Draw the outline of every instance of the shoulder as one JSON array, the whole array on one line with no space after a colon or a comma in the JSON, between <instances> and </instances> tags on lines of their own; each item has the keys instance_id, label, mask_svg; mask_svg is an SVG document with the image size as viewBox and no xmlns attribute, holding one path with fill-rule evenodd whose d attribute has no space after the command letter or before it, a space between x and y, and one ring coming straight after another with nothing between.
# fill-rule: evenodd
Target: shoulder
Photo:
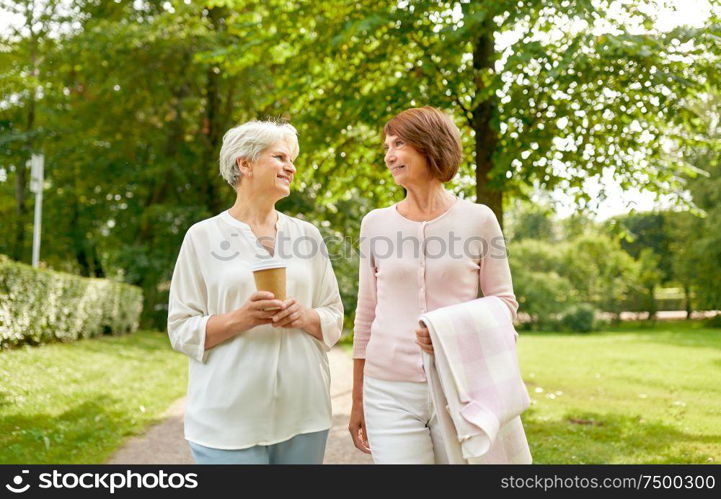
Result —
<instances>
[{"instance_id":1,"label":"shoulder","mask_svg":"<svg viewBox=\"0 0 721 499\"><path fill-rule=\"evenodd\" d=\"M366 230L376 226L379 224L387 224L390 219L389 218L393 213L395 209L395 205L392 205L388 207L374 209L369 212L362 218L361 223L361 228Z\"/></svg>"},{"instance_id":2,"label":"shoulder","mask_svg":"<svg viewBox=\"0 0 721 499\"><path fill-rule=\"evenodd\" d=\"M220 219L220 214L198 221L194 223L187 229L186 233L186 237L190 236L193 237L198 237L206 234L210 231L215 229Z\"/></svg>"},{"instance_id":3,"label":"shoulder","mask_svg":"<svg viewBox=\"0 0 721 499\"><path fill-rule=\"evenodd\" d=\"M467 227L474 233L478 233L488 235L495 235L501 233L500 224L493 210L487 205L479 203L475 203L468 200L462 199L458 201L462 204L456 212L456 217L454 223Z\"/></svg>"},{"instance_id":4,"label":"shoulder","mask_svg":"<svg viewBox=\"0 0 721 499\"><path fill-rule=\"evenodd\" d=\"M460 209L461 208L460 212L461 216L465 217L469 215L475 215L475 218L480 218L489 219L487 218L496 219L495 215L492 209L486 205L481 203L476 203L472 201L465 199L459 199L458 203L461 203Z\"/></svg>"},{"instance_id":5,"label":"shoulder","mask_svg":"<svg viewBox=\"0 0 721 499\"><path fill-rule=\"evenodd\" d=\"M221 228L222 224L220 213L211 217L193 223L186 231L183 241L183 245L190 244L195 246L207 244L218 239L218 237L222 237L223 232Z\"/></svg>"},{"instance_id":6,"label":"shoulder","mask_svg":"<svg viewBox=\"0 0 721 499\"><path fill-rule=\"evenodd\" d=\"M496 215L491 208L484 204L472 202L472 201L464 199L459 199L460 206L456 213L458 218L476 223L486 224L491 223L496 224L498 223Z\"/></svg>"}]
</instances>

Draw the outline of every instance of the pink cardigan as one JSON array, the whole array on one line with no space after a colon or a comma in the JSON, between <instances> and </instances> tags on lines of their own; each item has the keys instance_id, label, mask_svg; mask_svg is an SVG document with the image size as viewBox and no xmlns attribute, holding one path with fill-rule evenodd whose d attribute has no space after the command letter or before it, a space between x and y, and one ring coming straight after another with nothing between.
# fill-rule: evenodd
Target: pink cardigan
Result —
<instances>
[{"instance_id":1,"label":"pink cardigan","mask_svg":"<svg viewBox=\"0 0 721 499\"><path fill-rule=\"evenodd\" d=\"M513 291L505 244L499 224L492 210L486 206L459 199L443 215L426 222L412 221L400 215L395 205L371 211L361 220L358 300L354 328L354 358L366 359L364 375L386 380L426 382L420 347L415 343L419 317L425 313L443 307L473 300L481 296L496 296L507 306L514 318L518 307Z\"/></svg>"}]
</instances>

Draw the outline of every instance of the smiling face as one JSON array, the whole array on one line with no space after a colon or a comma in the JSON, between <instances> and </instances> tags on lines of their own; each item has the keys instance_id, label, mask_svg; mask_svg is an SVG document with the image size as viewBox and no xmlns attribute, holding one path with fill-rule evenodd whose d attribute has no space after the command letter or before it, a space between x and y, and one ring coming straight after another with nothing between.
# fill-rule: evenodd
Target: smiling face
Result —
<instances>
[{"instance_id":1,"label":"smiling face","mask_svg":"<svg viewBox=\"0 0 721 499\"><path fill-rule=\"evenodd\" d=\"M428 162L425 156L397 135L387 135L384 142L385 156L384 160L392 175L396 184L406 187L409 185L423 183L431 181L433 177L428 167Z\"/></svg>"},{"instance_id":2,"label":"smiling face","mask_svg":"<svg viewBox=\"0 0 721 499\"><path fill-rule=\"evenodd\" d=\"M271 197L278 199L286 197L290 194L290 188L296 169L293 163L297 156L291 142L286 140L281 140L271 145L263 151L255 162L251 163L244 159L239 159L239 167L244 176L243 181L251 184L254 190L258 190Z\"/></svg>"}]
</instances>

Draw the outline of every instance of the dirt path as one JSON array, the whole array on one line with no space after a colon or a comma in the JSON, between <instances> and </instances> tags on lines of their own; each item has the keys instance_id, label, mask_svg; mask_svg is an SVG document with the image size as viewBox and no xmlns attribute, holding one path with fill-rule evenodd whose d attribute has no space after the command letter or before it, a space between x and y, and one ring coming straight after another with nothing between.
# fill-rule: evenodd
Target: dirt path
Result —
<instances>
[{"instance_id":1,"label":"dirt path","mask_svg":"<svg viewBox=\"0 0 721 499\"><path fill-rule=\"evenodd\" d=\"M185 397L173 403L164 414L164 420L148 429L144 435L131 438L126 444L113 455L107 464L193 464L192 458L183 434L183 414L185 403ZM347 427L351 404L352 374L352 360L349 354L339 347L328 353L331 370L331 393L333 409L333 424L329 434L324 463L329 464L372 464L372 459L354 448Z\"/></svg>"}]
</instances>

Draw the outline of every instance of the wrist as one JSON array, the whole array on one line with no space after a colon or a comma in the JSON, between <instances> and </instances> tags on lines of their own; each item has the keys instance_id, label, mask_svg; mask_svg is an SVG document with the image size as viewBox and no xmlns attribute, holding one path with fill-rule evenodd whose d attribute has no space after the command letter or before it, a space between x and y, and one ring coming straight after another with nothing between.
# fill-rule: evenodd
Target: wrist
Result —
<instances>
[{"instance_id":1,"label":"wrist","mask_svg":"<svg viewBox=\"0 0 721 499\"><path fill-rule=\"evenodd\" d=\"M234 311L228 314L228 327L237 334L244 331L248 328L244 317L243 308Z\"/></svg>"},{"instance_id":2,"label":"wrist","mask_svg":"<svg viewBox=\"0 0 721 499\"><path fill-rule=\"evenodd\" d=\"M320 318L318 314L315 310L311 308L306 308L303 314L302 321L302 325L301 329L306 332L312 335L317 337L320 332Z\"/></svg>"}]
</instances>

